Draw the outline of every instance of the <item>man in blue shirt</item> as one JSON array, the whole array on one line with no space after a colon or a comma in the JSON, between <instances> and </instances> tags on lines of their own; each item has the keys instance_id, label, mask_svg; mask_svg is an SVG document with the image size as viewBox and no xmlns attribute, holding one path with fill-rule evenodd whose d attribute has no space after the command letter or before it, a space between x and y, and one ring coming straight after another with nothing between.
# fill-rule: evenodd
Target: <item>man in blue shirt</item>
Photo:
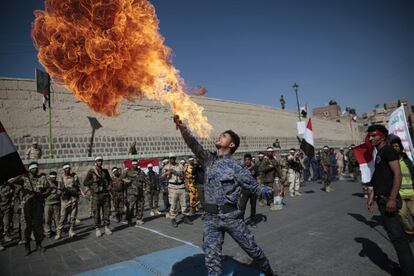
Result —
<instances>
[{"instance_id":1,"label":"man in blue shirt","mask_svg":"<svg viewBox=\"0 0 414 276\"><path fill-rule=\"evenodd\" d=\"M204 207L205 213L203 217L204 224L203 231L203 250L205 254L205 262L209 276L222 274L222 265L221 261L222 245L224 241L224 234L227 232L242 248L254 261L266 275L274 275L268 260L259 246L255 243L253 235L244 222L242 218L242 212L236 207L242 191L261 195L265 198L271 198L272 194L272 189L262 185L258 185L256 181L248 170L244 168L242 163L231 156L238 148L240 141L239 136L231 130L227 130L219 135L215 142L217 153L212 153L204 149L201 144L197 141L178 116L174 116L174 121L186 143L199 160L201 166L203 166L205 171L205 182L204 192L205 200Z\"/></svg>"}]
</instances>

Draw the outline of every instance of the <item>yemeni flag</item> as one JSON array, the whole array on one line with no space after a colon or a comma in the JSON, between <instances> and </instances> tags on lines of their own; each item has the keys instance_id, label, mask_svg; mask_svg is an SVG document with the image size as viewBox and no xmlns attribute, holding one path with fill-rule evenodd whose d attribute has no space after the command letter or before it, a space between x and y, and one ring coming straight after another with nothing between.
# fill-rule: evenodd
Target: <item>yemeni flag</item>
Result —
<instances>
[{"instance_id":1,"label":"yemeni flag","mask_svg":"<svg viewBox=\"0 0 414 276\"><path fill-rule=\"evenodd\" d=\"M20 175L26 173L26 169L21 160L19 154L18 154L14 145L9 137L6 132L3 126L0 121L0 183L9 179Z\"/></svg>"},{"instance_id":2,"label":"yemeni flag","mask_svg":"<svg viewBox=\"0 0 414 276\"><path fill-rule=\"evenodd\" d=\"M36 84L37 92L42 94L43 96L43 109L45 112L48 106L50 109L50 78L49 74L41 70L37 69L36 70Z\"/></svg>"},{"instance_id":3,"label":"yemeni flag","mask_svg":"<svg viewBox=\"0 0 414 276\"><path fill-rule=\"evenodd\" d=\"M312 125L311 119L310 117L307 123L305 131L304 136L301 142L300 148L305 154L307 156L311 159L314 155L314 141Z\"/></svg>"},{"instance_id":4,"label":"yemeni flag","mask_svg":"<svg viewBox=\"0 0 414 276\"><path fill-rule=\"evenodd\" d=\"M159 159L157 158L151 158L147 159L142 159L138 161L138 165L146 174L148 171L148 165L150 162L153 166L153 170L158 173L159 173ZM132 167L132 160L125 160L124 163L124 167L128 169L131 169Z\"/></svg>"},{"instance_id":5,"label":"yemeni flag","mask_svg":"<svg viewBox=\"0 0 414 276\"><path fill-rule=\"evenodd\" d=\"M375 168L375 160L374 155L375 153L374 148L368 140L368 136L367 136L364 143L353 148L352 149L353 155L354 153L355 158L359 164L361 173L361 179L362 183L368 183L370 182L374 172Z\"/></svg>"}]
</instances>

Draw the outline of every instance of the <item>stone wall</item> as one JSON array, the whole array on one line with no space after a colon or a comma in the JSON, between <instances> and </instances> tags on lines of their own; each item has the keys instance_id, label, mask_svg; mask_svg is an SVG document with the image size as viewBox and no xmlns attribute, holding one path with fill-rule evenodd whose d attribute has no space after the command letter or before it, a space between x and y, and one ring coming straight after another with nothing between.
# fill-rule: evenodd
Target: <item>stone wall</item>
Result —
<instances>
[{"instance_id":1,"label":"stone wall","mask_svg":"<svg viewBox=\"0 0 414 276\"><path fill-rule=\"evenodd\" d=\"M170 108L147 100L138 100L134 102L123 102L118 117L105 117L94 113L62 86L53 84L52 88L53 92L51 98L52 108L53 144L53 155L56 160L73 159L82 160L88 156L93 131L87 117L95 117L103 127L94 131L92 156L99 154L114 160L119 160L126 154L131 143L136 142L140 157L165 156L170 152L174 152L184 156L191 154L172 122L172 116ZM240 153L247 152L257 152L263 150L278 138L283 149L299 146L296 137L296 113L265 106L198 97L192 98L205 109L204 113L208 118L214 129L212 138L200 140L205 147L213 150L213 138L219 133L227 129L234 129L241 137ZM48 112L42 111L42 95L35 92L35 81L31 80L0 78L0 119L16 146L22 158L25 159L25 152L30 146L33 140L37 140L42 149L44 158L49 157L48 142ZM357 130L357 126L349 122L337 123L313 118L313 124L316 147L321 147L325 144L335 147L347 146L352 143L357 143L362 140Z\"/></svg>"}]
</instances>

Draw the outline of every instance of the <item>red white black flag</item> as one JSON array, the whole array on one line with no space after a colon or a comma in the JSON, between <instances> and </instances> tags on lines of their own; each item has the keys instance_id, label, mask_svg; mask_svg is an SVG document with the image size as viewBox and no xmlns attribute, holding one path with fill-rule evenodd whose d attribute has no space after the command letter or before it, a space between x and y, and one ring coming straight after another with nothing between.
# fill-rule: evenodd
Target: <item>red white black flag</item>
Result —
<instances>
[{"instance_id":1,"label":"red white black flag","mask_svg":"<svg viewBox=\"0 0 414 276\"><path fill-rule=\"evenodd\" d=\"M313 131L311 119L310 117L307 123L303 139L302 139L300 147L303 151L307 157L308 156L310 158L314 156L314 142Z\"/></svg>"},{"instance_id":2,"label":"red white black flag","mask_svg":"<svg viewBox=\"0 0 414 276\"><path fill-rule=\"evenodd\" d=\"M26 169L23 164L18 153L17 152L15 147L11 140L7 134L3 126L0 121L0 183L16 176L26 173Z\"/></svg>"},{"instance_id":3,"label":"red white black flag","mask_svg":"<svg viewBox=\"0 0 414 276\"><path fill-rule=\"evenodd\" d=\"M366 138L364 143L352 148L352 151L355 157L355 158L359 164L361 173L361 179L362 183L368 183L370 182L374 172L375 168L374 148L368 140L368 138Z\"/></svg>"},{"instance_id":4,"label":"red white black flag","mask_svg":"<svg viewBox=\"0 0 414 276\"><path fill-rule=\"evenodd\" d=\"M45 72L38 69L36 69L36 78L37 92L42 94L43 96L43 109L45 112L47 107L51 108L50 107L50 76Z\"/></svg>"}]
</instances>

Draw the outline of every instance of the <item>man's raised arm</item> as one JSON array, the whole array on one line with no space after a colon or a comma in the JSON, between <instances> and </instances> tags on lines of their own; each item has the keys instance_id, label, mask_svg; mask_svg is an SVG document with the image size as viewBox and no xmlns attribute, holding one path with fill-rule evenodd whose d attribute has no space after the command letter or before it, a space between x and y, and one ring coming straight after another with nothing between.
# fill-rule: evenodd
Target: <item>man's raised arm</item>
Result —
<instances>
[{"instance_id":1,"label":"man's raised arm","mask_svg":"<svg viewBox=\"0 0 414 276\"><path fill-rule=\"evenodd\" d=\"M181 121L178 115L174 115L174 116L173 120L177 127L180 131L183 138L186 143L191 150L202 163L204 163L207 159L209 155L209 152L203 148L203 147L192 134L185 124Z\"/></svg>"}]
</instances>

